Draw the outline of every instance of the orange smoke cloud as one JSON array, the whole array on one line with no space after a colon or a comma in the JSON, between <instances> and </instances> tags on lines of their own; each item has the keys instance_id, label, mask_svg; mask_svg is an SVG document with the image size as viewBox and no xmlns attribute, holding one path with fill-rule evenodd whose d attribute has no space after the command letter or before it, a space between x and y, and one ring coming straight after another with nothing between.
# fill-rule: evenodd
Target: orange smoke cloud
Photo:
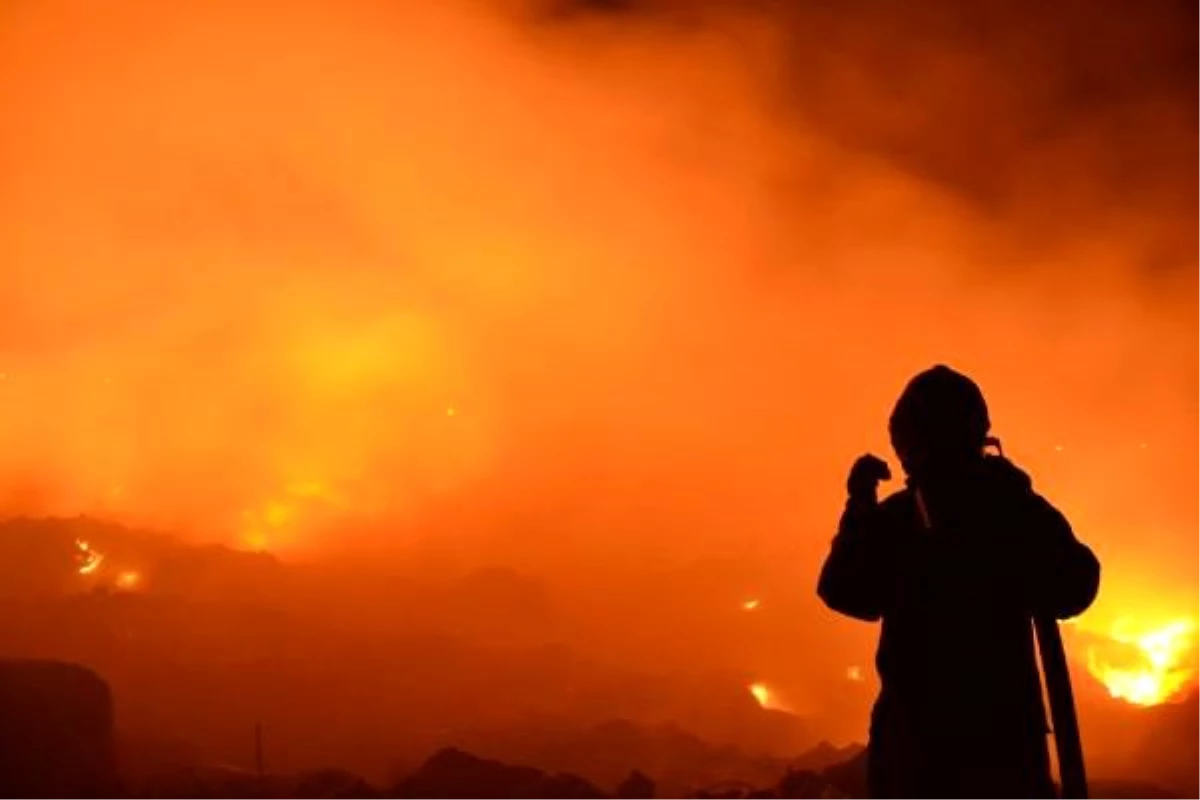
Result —
<instances>
[{"instance_id":1,"label":"orange smoke cloud","mask_svg":"<svg viewBox=\"0 0 1200 800\"><path fill-rule=\"evenodd\" d=\"M819 664L790 649L760 648L764 675L787 663L804 686L864 660L867 636L821 614L807 596L838 510L845 468L862 449L886 452L884 419L909 373L942 360L974 374L989 393L999 434L1107 564L1098 623L1132 611L1159 618L1196 605L1196 336L1195 186L1177 159L1194 159L1195 124L1167 81L1131 88L1106 51L1086 62L1114 85L1112 105L1078 108L1054 19L996 20L997 49L967 49L952 29L896 37L896 19L869 14L745 13L698 5L692 25L670 24L678 8L556 16L530 4L108 3L102 16L80 3L24 4L4 17L0 101L22 114L0 137L0 259L6 286L0 336L0 472L11 511L101 514L281 554L355 547L446 546L480 559L558 570L565 582L610 591L613 571L735 555L772 564L776 584L797 599L748 615L792 640L827 639ZM690 596L662 606L687 643L716 635ZM642 633L607 632L627 652Z\"/></svg>"}]
</instances>

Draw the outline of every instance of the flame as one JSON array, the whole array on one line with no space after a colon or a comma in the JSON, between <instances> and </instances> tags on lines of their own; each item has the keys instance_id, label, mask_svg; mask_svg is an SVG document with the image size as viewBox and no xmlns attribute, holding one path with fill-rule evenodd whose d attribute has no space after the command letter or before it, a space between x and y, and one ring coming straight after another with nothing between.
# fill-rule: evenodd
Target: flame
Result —
<instances>
[{"instance_id":1,"label":"flame","mask_svg":"<svg viewBox=\"0 0 1200 800\"><path fill-rule=\"evenodd\" d=\"M104 559L104 555L93 549L87 541L77 539L75 543L78 554L77 558L79 562L78 572L82 575L90 575L97 571Z\"/></svg>"},{"instance_id":2,"label":"flame","mask_svg":"<svg viewBox=\"0 0 1200 800\"><path fill-rule=\"evenodd\" d=\"M764 683L760 681L756 681L748 685L748 690L760 707L771 710L791 712L791 710L783 701L780 697L777 692L770 688Z\"/></svg>"},{"instance_id":3,"label":"flame","mask_svg":"<svg viewBox=\"0 0 1200 800\"><path fill-rule=\"evenodd\" d=\"M757 599L751 599L742 603L743 610L750 611L757 609L761 602Z\"/></svg>"},{"instance_id":4,"label":"flame","mask_svg":"<svg viewBox=\"0 0 1200 800\"><path fill-rule=\"evenodd\" d=\"M861 667L853 664L852 666L848 667L846 672L846 676L849 681L860 682L864 680L864 673Z\"/></svg>"},{"instance_id":5,"label":"flame","mask_svg":"<svg viewBox=\"0 0 1200 800\"><path fill-rule=\"evenodd\" d=\"M1088 671L1106 687L1111 696L1138 705L1155 705L1170 699L1196 676L1195 654L1197 625L1194 619L1179 619L1157 626L1135 623L1127 617L1115 622L1107 634L1108 639L1122 648L1093 643L1087 650Z\"/></svg>"}]
</instances>

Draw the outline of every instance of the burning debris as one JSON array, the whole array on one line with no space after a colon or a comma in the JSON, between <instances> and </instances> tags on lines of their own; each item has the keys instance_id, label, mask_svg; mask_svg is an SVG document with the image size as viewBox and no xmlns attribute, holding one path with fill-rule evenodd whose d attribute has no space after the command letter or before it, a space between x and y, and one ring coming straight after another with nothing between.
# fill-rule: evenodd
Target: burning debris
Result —
<instances>
[{"instance_id":1,"label":"burning debris","mask_svg":"<svg viewBox=\"0 0 1200 800\"><path fill-rule=\"evenodd\" d=\"M97 550L87 539L76 539L74 543L75 548L74 559L76 571L79 575L91 578L118 591L131 592L140 590L145 582L142 573L138 570L125 567L115 567L103 552Z\"/></svg>"},{"instance_id":2,"label":"burning debris","mask_svg":"<svg viewBox=\"0 0 1200 800\"><path fill-rule=\"evenodd\" d=\"M76 553L75 558L79 574L84 575L90 575L95 573L100 567L104 560L104 555L91 547L88 541L79 539L75 540Z\"/></svg>"}]
</instances>

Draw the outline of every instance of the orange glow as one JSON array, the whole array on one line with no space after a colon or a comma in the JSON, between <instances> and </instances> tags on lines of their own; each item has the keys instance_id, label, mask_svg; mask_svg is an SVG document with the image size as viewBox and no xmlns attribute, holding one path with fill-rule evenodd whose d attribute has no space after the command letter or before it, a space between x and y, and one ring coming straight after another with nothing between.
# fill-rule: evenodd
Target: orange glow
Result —
<instances>
[{"instance_id":1,"label":"orange glow","mask_svg":"<svg viewBox=\"0 0 1200 800\"><path fill-rule=\"evenodd\" d=\"M1092 643L1087 649L1087 664L1090 673L1105 685L1111 696L1138 705L1155 705L1171 699L1196 678L1197 623L1192 619L1178 619L1162 624L1148 624L1128 618L1121 618L1106 632L1110 643Z\"/></svg>"},{"instance_id":2,"label":"orange glow","mask_svg":"<svg viewBox=\"0 0 1200 800\"><path fill-rule=\"evenodd\" d=\"M307 526L313 523L314 519L341 508L341 497L321 482L308 480L289 483L279 495L264 501L258 509L244 512L242 516L244 528L239 541L241 547L255 552L289 550L303 545Z\"/></svg>"},{"instance_id":3,"label":"orange glow","mask_svg":"<svg viewBox=\"0 0 1200 800\"><path fill-rule=\"evenodd\" d=\"M142 577L139 572L132 570L124 570L119 573L114 582L117 589L124 591L133 591L139 589L142 583Z\"/></svg>"},{"instance_id":4,"label":"orange glow","mask_svg":"<svg viewBox=\"0 0 1200 800\"><path fill-rule=\"evenodd\" d=\"M855 682L862 682L865 678L864 673L861 667L855 665L847 668L846 675L848 680Z\"/></svg>"},{"instance_id":5,"label":"orange glow","mask_svg":"<svg viewBox=\"0 0 1200 800\"><path fill-rule=\"evenodd\" d=\"M246 532L242 535L241 542L242 547L252 552L266 552L269 548L270 541L267 535L259 530L251 530Z\"/></svg>"},{"instance_id":6,"label":"orange glow","mask_svg":"<svg viewBox=\"0 0 1200 800\"><path fill-rule=\"evenodd\" d=\"M281 502L273 501L266 505L262 514L264 520L270 527L278 527L283 525L289 521L294 515L294 509L287 504Z\"/></svg>"},{"instance_id":7,"label":"orange glow","mask_svg":"<svg viewBox=\"0 0 1200 800\"><path fill-rule=\"evenodd\" d=\"M584 0L438 0L434 2L53 0L0 6L0 104L20 117L0 131L0 517L85 517L193 546L269 553L276 558L237 556L239 589L206 556L146 553L97 527L79 527L52 550L49 571L74 592L138 567L141 591L200 592L283 608L285 618L390 644L416 631L531 648L546 642L630 673L721 675L733 708L755 702L828 718L830 740L862 738L876 632L826 611L812 589L844 503L846 470L864 449L891 461L891 493L905 481L888 443L887 414L908 377L938 361L969 373L984 388L1006 450L1104 561L1098 627L1127 609L1163 622L1197 606L1197 336L1193 93L1175 103L1176 81L1139 86L1184 60L1114 45L1115 33L1059 19L1084 3L944 4L991 9L988 25L933 24L901 3L588 2ZM1148 665L1154 686L1120 684L1118 654L1099 647L1092 659L1124 696L1165 696L1178 673ZM429 732L491 722L490 703L453 720L420 719ZM428 690L441 708L505 695ZM1080 60L1094 43L1112 51L1117 65ZM714 721L704 737L724 743L743 735ZM267 719L286 705L229 702ZM421 580L363 575L412 565ZM360 707L329 692L314 708ZM89 536L105 554L69 547ZM1138 10L1173 3L1106 3Z\"/></svg>"}]
</instances>

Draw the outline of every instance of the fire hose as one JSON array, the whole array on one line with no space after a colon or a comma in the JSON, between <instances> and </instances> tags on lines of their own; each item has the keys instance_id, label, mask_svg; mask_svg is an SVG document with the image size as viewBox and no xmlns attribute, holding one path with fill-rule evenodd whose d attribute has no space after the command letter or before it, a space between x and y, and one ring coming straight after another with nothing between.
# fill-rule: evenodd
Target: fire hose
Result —
<instances>
[{"instance_id":1,"label":"fire hose","mask_svg":"<svg viewBox=\"0 0 1200 800\"><path fill-rule=\"evenodd\" d=\"M1051 726L1055 741L1061 787L1062 798L1087 799L1088 791L1081 740L1071 682L1064 647L1057 622L1051 616L1034 616L1033 622L1051 716Z\"/></svg>"},{"instance_id":2,"label":"fire hose","mask_svg":"<svg viewBox=\"0 0 1200 800\"><path fill-rule=\"evenodd\" d=\"M1033 615L1033 625L1042 668L1042 676L1050 708L1051 728L1054 737L1060 781L1060 792L1063 799L1083 800L1089 797L1082 745L1068 664L1059 627L1053 616ZM1002 444L998 438L989 436L985 441L985 449L993 448L1003 457Z\"/></svg>"}]
</instances>

